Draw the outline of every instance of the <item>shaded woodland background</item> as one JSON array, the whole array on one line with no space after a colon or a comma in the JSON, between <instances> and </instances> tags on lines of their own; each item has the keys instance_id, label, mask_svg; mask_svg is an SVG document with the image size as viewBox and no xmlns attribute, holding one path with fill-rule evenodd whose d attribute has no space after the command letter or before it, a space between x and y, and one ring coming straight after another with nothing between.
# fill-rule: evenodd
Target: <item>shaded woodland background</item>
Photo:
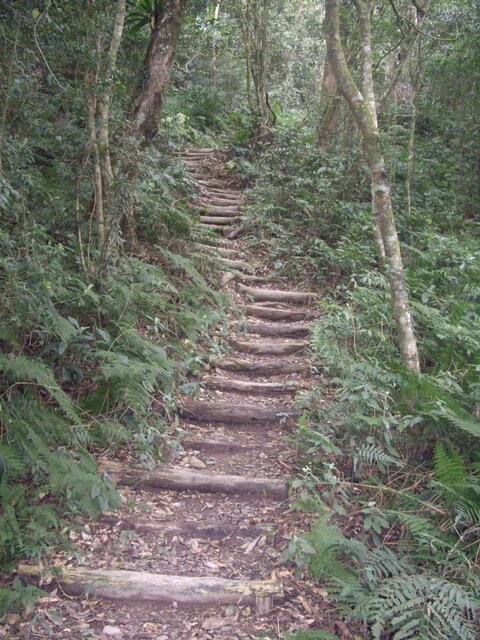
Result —
<instances>
[{"instance_id":1,"label":"shaded woodland background","mask_svg":"<svg viewBox=\"0 0 480 640\"><path fill-rule=\"evenodd\" d=\"M479 7L474 0L427 2L344 2L313 0L134 1L89 0L70 2L20 0L0 3L0 564L7 575L21 558L42 559L51 545L63 543L63 524L79 514L94 516L114 508L119 499L110 480L96 473L95 456L107 449L133 451L143 465L153 466L174 442L175 392L223 348L212 332L225 315L226 302L217 289L216 265L192 251L195 215L188 206L195 190L175 152L186 146L218 146L229 151L227 166L248 188L246 244L268 258L271 271L324 292L321 317L312 335L316 388L298 400L304 411L295 436L302 453L293 493L298 506L318 513L318 522L306 538L292 540L284 560L310 570L336 594L341 612L370 623L373 638L475 638L478 630L480 499L480 420L479 85ZM382 257L372 215L371 174L364 134L340 91L333 58L327 58L328 22L324 12L339 10L339 34L353 82L372 98L398 237L418 350L418 367L406 362L391 304L391 263ZM3 611L34 600L36 591L14 582L0 591ZM364 17L371 32L371 58L366 57ZM166 407L163 418L151 411L153 396Z\"/></svg>"}]
</instances>

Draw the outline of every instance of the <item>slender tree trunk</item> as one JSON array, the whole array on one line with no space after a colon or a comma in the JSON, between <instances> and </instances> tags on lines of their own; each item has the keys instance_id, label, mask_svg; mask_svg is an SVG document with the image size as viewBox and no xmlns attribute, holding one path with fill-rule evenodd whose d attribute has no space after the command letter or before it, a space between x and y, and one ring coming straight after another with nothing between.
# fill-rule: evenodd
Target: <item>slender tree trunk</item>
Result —
<instances>
[{"instance_id":1,"label":"slender tree trunk","mask_svg":"<svg viewBox=\"0 0 480 640\"><path fill-rule=\"evenodd\" d=\"M252 63L252 74L254 82L257 109L259 117L259 131L262 136L268 131L270 124L270 110L268 102L267 89L267 65L266 61L267 19L267 8L265 0L252 0L252 24L254 49Z\"/></svg>"},{"instance_id":2,"label":"slender tree trunk","mask_svg":"<svg viewBox=\"0 0 480 640\"><path fill-rule=\"evenodd\" d=\"M219 19L220 14L221 0L216 0L215 7L212 18L213 22L212 29L212 46L211 69L211 83L210 90L212 95L216 92L217 76L217 49L216 34L215 30Z\"/></svg>"},{"instance_id":3,"label":"slender tree trunk","mask_svg":"<svg viewBox=\"0 0 480 640\"><path fill-rule=\"evenodd\" d=\"M416 93L417 89L415 79L410 64L410 85L411 89L410 104L410 117L409 132L407 150L406 192L406 197L407 213L409 233L411 234L411 224L412 202L411 196L415 162L415 134L417 118Z\"/></svg>"},{"instance_id":4,"label":"slender tree trunk","mask_svg":"<svg viewBox=\"0 0 480 640\"><path fill-rule=\"evenodd\" d=\"M133 128L136 137L149 141L156 135L172 68L177 41L180 30L182 17L187 0L166 0L152 33L145 61L146 79L144 85L138 88L137 96L134 102L132 118Z\"/></svg>"},{"instance_id":5,"label":"slender tree trunk","mask_svg":"<svg viewBox=\"0 0 480 640\"><path fill-rule=\"evenodd\" d=\"M252 115L254 114L254 108L252 84L252 80L251 63L253 46L251 40L251 34L248 26L246 14L244 14L239 8L237 15L244 42L245 56L245 71L247 95L247 99L249 110Z\"/></svg>"},{"instance_id":6,"label":"slender tree trunk","mask_svg":"<svg viewBox=\"0 0 480 640\"><path fill-rule=\"evenodd\" d=\"M103 181L100 162L100 157L97 139L96 126L95 120L97 101L94 95L90 95L88 102L88 123L89 137L93 166L94 205L93 210L96 222L97 238L97 244L100 250L102 250L105 238L105 221L104 210Z\"/></svg>"},{"instance_id":7,"label":"slender tree trunk","mask_svg":"<svg viewBox=\"0 0 480 640\"><path fill-rule=\"evenodd\" d=\"M326 0L326 30L328 55L339 88L346 101L363 138L364 150L371 174L373 208L385 249L386 261L386 273L390 286L393 314L397 327L399 348L403 364L409 369L420 371L418 352L412 319L410 314L408 296L399 244L392 207L391 197L379 135L376 115L371 114L375 107L375 96L372 92L373 84L368 76L371 69L371 60L364 59L362 65L362 74L364 86L364 93L360 92L355 83L348 68L340 36L339 14L340 0ZM371 57L371 44L368 39L370 25L360 24L362 32L362 51L365 58ZM357 0L356 4L359 11L359 21L369 20L370 10L369 3Z\"/></svg>"},{"instance_id":8,"label":"slender tree trunk","mask_svg":"<svg viewBox=\"0 0 480 640\"><path fill-rule=\"evenodd\" d=\"M126 0L118 0L117 4L115 24L110 46L104 80L107 87L100 97L98 108L99 114L98 135L102 165L102 170L106 189L110 190L114 175L113 174L110 152L109 117L112 88L111 90L112 77L116 66L116 62L122 36L126 11Z\"/></svg>"},{"instance_id":9,"label":"slender tree trunk","mask_svg":"<svg viewBox=\"0 0 480 640\"><path fill-rule=\"evenodd\" d=\"M88 103L88 114L87 121L91 155L93 166L93 179L94 195L93 214L95 219L97 236L96 239L97 248L102 252L105 239L104 191L97 132L96 116L97 114L97 92L99 83L100 71L100 61L102 50L102 39L101 34L99 31L96 36L96 50L98 58L95 73L91 72L88 77L89 92Z\"/></svg>"},{"instance_id":10,"label":"slender tree trunk","mask_svg":"<svg viewBox=\"0 0 480 640\"><path fill-rule=\"evenodd\" d=\"M372 52L370 15L372 5L370 0L354 0L359 21L361 45L360 56L362 88L366 106L375 129L378 130L378 123L373 78ZM372 208L373 232L381 264L385 265L386 254L379 217L379 213L375 206L375 196L372 190Z\"/></svg>"}]
</instances>

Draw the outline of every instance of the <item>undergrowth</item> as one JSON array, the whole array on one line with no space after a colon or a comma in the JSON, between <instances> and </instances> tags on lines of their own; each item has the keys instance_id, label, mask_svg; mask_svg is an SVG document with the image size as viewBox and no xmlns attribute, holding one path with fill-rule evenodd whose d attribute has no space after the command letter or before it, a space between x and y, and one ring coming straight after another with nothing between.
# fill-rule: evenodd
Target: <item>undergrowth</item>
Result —
<instances>
[{"instance_id":1,"label":"undergrowth","mask_svg":"<svg viewBox=\"0 0 480 640\"><path fill-rule=\"evenodd\" d=\"M0 348L0 565L5 573L13 569L20 558L38 562L54 544L64 544L65 520L80 514L94 517L119 505L119 496L110 478L97 470L96 456L108 451L108 456L129 455L151 469L165 454L170 442L169 424L174 412L177 389L191 373L198 372L211 347L211 328L217 325L224 304L222 296L213 290L216 283L212 262L190 252L191 215L182 204L190 190L177 163L154 149L144 160L145 169L136 193L141 248L136 256L121 251L99 282L94 270L84 272L74 237L68 242L60 241L57 227L39 220L25 244L25 237L12 220L0 231ZM28 605L36 592L17 583L0 591L0 606L3 611ZM155 398L157 410L151 409Z\"/></svg>"},{"instance_id":2,"label":"undergrowth","mask_svg":"<svg viewBox=\"0 0 480 640\"><path fill-rule=\"evenodd\" d=\"M309 534L292 539L282 559L296 563L299 571L308 570L322 582L344 616L367 623L373 638L466 640L478 637L480 606L480 424L479 420L480 322L478 228L468 216L469 233L466 237L462 210L450 210L447 221L444 208L453 206L448 190L454 189L435 164L435 172L429 172L429 153L449 165L451 159L426 138L421 139L418 184L428 183L435 200L419 188L413 195L414 205L409 215L403 215L405 148L399 144L399 125L385 135L385 148L395 147L397 218L422 361L422 375L410 373L400 366L387 282L377 263L371 229L368 182L359 154L332 147L327 156L314 147L312 138L287 122L265 148L243 156L247 173L260 175L251 193L250 216L261 231L261 242L250 241L269 258L272 270L310 286L328 286L310 339L317 385L298 400L303 411L295 440L302 450L302 469L293 487L297 506L319 515Z\"/></svg>"}]
</instances>

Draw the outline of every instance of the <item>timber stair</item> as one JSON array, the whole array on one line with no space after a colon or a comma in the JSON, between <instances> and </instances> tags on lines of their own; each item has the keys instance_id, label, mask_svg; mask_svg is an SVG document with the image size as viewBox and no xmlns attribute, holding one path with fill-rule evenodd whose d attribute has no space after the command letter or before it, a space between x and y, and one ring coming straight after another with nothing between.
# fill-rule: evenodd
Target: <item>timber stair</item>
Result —
<instances>
[{"instance_id":1,"label":"timber stair","mask_svg":"<svg viewBox=\"0 0 480 640\"><path fill-rule=\"evenodd\" d=\"M301 603L289 602L293 612L298 605L302 615L275 608L288 596L289 590L273 573L275 566L265 548L273 555L282 538L277 538L276 527L287 526L287 503L291 452L281 437L300 413L294 406L294 394L308 386L308 339L318 293L272 288L272 279L263 273L228 236L232 227L243 223L241 192L226 186L222 180L208 173L215 149L187 149L181 154L190 176L197 180L201 194L192 207L198 212L196 251L217 262L224 286L228 286L243 318L231 323L230 354L220 359L199 385L199 395L182 397L177 410L181 428L178 448L166 462L149 469L105 458L99 461L101 470L116 481L129 504L135 504L139 495L155 506L148 516L136 507L102 517L97 526L107 528L107 538L113 538L120 549L121 532L133 532L154 549L159 540L166 546L162 554L152 553L152 561L135 560L126 565L123 555L104 563L92 557L92 566L74 566L70 561L57 568L56 580L65 593L115 601L148 602L207 608L212 621L223 615L221 606L255 607L257 614L276 612L278 626L285 624L285 631L304 615ZM178 624L171 620L168 638L190 638L188 620L197 613L182 613L175 608ZM212 560L195 560L197 548L214 540ZM18 574L29 579L41 578L41 568L21 564ZM248 619L237 615L234 624L235 632L252 627ZM153 411L164 411L159 403L152 404ZM231 543L239 539L245 546ZM222 574L216 575L218 565Z\"/></svg>"}]
</instances>

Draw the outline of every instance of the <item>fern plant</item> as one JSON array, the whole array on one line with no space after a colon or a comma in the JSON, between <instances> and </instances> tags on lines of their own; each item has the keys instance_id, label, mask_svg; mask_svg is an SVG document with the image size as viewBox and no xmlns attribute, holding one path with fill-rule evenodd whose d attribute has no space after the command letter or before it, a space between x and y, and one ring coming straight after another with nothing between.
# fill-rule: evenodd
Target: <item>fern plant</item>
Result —
<instances>
[{"instance_id":1,"label":"fern plant","mask_svg":"<svg viewBox=\"0 0 480 640\"><path fill-rule=\"evenodd\" d=\"M457 579L449 579L427 571L419 573L405 555L399 556L387 547L370 548L359 540L354 540L345 536L328 522L329 515L325 515L317 520L307 538L293 538L281 560L295 560L299 565L306 564L314 575L327 585L331 593L338 599L344 614L359 618L371 626L373 638L379 640L389 634L396 640L405 640L409 638L421 638L425 640L472 640L477 637L480 608L480 580L474 576L460 582L461 575L457 574ZM416 520L417 532L427 529L424 524L420 527Z\"/></svg>"},{"instance_id":2,"label":"fern plant","mask_svg":"<svg viewBox=\"0 0 480 640\"><path fill-rule=\"evenodd\" d=\"M424 640L475 640L478 636L479 627L475 623L479 611L480 601L462 585L448 581L430 574L397 575L383 580L379 587L356 607L355 614L371 625L373 639L378 640L386 633L391 633L394 640L405 640L409 638L420 638Z\"/></svg>"}]
</instances>

